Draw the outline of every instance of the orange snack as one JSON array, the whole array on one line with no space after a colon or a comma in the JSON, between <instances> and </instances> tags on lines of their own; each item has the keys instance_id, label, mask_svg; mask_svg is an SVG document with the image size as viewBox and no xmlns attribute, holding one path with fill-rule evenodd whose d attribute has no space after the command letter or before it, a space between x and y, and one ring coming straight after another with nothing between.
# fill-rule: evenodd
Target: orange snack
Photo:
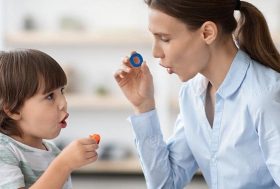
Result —
<instances>
[{"instance_id":1,"label":"orange snack","mask_svg":"<svg viewBox=\"0 0 280 189\"><path fill-rule=\"evenodd\" d=\"M89 136L91 137L90 138L95 140L98 145L100 141L100 135L98 134L93 134Z\"/></svg>"}]
</instances>

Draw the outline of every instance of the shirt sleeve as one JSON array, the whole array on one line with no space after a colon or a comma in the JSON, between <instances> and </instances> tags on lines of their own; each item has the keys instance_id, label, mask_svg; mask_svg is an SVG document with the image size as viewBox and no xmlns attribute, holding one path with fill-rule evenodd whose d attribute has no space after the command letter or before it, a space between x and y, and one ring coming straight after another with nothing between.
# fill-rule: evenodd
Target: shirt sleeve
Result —
<instances>
[{"instance_id":1,"label":"shirt sleeve","mask_svg":"<svg viewBox=\"0 0 280 189\"><path fill-rule=\"evenodd\" d=\"M256 124L259 137L259 143L262 150L264 159L269 170L274 180L279 187L280 185L280 128L280 88L278 85L278 88L274 88L273 90L269 92L261 99L259 103L255 113L256 117Z\"/></svg>"},{"instance_id":2,"label":"shirt sleeve","mask_svg":"<svg viewBox=\"0 0 280 189\"><path fill-rule=\"evenodd\" d=\"M136 148L139 154L141 164L145 177L148 188L183 188L192 178L198 167L188 146L186 138L185 138L183 121L179 115L176 121L174 133L167 143L164 142L156 110L152 110L152 111L144 113L140 115L130 117L129 120L131 123L134 131Z\"/></svg>"},{"instance_id":3,"label":"shirt sleeve","mask_svg":"<svg viewBox=\"0 0 280 189\"><path fill-rule=\"evenodd\" d=\"M9 149L4 146L0 146L0 152L1 150L0 157L0 189L12 189L25 187L24 178L24 177L19 167L19 162L15 156L10 149Z\"/></svg>"}]
</instances>

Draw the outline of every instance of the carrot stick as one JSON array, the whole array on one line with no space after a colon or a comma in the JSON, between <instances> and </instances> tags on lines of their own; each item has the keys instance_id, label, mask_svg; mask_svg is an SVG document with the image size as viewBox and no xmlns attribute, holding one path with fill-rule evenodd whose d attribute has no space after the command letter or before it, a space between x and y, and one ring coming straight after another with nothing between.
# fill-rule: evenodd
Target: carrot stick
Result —
<instances>
[{"instance_id":1,"label":"carrot stick","mask_svg":"<svg viewBox=\"0 0 280 189\"><path fill-rule=\"evenodd\" d=\"M90 138L96 141L97 144L99 144L100 140L100 135L98 134L92 134L91 136L90 134Z\"/></svg>"}]
</instances>

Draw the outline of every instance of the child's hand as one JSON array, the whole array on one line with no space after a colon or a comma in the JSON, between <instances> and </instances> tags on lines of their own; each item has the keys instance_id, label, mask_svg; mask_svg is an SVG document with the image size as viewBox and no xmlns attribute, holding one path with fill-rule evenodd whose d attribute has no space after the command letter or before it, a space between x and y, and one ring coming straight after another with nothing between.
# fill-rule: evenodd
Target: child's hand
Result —
<instances>
[{"instance_id":1,"label":"child's hand","mask_svg":"<svg viewBox=\"0 0 280 189\"><path fill-rule=\"evenodd\" d=\"M93 134L89 136L89 137L97 142L98 145L99 143L101 138L99 134Z\"/></svg>"},{"instance_id":2,"label":"child's hand","mask_svg":"<svg viewBox=\"0 0 280 189\"><path fill-rule=\"evenodd\" d=\"M87 164L91 163L97 160L98 156L97 152L95 151L98 149L98 145L94 139L88 138L82 138L84 139L79 139L74 141L67 146L60 154L57 158L59 158L62 164L66 166L66 168L70 169L70 171L72 171Z\"/></svg>"}]
</instances>

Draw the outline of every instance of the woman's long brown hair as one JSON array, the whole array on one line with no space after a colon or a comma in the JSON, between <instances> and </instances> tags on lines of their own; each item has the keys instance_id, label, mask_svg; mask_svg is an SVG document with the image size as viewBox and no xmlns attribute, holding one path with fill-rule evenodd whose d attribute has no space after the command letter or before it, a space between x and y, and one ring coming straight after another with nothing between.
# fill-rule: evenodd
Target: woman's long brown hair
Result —
<instances>
[{"instance_id":1,"label":"woman's long brown hair","mask_svg":"<svg viewBox=\"0 0 280 189\"><path fill-rule=\"evenodd\" d=\"M239 48L251 56L251 58L268 67L280 72L280 55L272 40L267 23L262 13L253 5L247 2L241 1L238 6L238 0L145 0L146 4L151 8L157 9L167 14L180 20L185 23L189 30L195 30L200 28L203 23L207 21L212 21L217 24L221 35L229 35L236 33L236 37L239 44ZM240 18L237 22L234 16L234 11L237 7L240 13Z\"/></svg>"}]
</instances>

